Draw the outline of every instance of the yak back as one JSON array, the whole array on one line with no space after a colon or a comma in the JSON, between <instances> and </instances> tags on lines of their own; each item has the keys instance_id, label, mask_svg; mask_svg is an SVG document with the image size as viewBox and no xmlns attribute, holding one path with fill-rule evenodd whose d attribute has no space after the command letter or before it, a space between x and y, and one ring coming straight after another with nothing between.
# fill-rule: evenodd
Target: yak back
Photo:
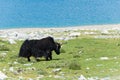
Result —
<instances>
[{"instance_id":1,"label":"yak back","mask_svg":"<svg viewBox=\"0 0 120 80\"><path fill-rule=\"evenodd\" d=\"M51 51L55 49L56 47L56 45L54 39L51 37L45 37L47 38L43 38L39 40L33 40L33 42L31 43L33 43L35 48L38 48L45 51L47 50L51 50ZM35 41L35 42L34 43L34 41Z\"/></svg>"}]
</instances>

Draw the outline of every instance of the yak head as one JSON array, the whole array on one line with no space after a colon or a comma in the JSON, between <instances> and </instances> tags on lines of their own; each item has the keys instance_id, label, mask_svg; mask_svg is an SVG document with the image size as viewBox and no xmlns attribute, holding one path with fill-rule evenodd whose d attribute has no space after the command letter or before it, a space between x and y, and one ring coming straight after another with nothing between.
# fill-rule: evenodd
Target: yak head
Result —
<instances>
[{"instance_id":1,"label":"yak head","mask_svg":"<svg viewBox=\"0 0 120 80\"><path fill-rule=\"evenodd\" d=\"M56 42L55 44L56 46L54 52L55 50L56 54L58 54L59 56L60 52L61 44Z\"/></svg>"}]
</instances>

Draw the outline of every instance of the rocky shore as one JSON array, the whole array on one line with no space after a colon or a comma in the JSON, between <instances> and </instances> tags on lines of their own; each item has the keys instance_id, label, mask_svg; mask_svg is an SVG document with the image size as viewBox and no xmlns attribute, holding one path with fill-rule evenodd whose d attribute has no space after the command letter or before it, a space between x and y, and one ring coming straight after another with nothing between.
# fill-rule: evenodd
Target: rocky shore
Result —
<instances>
[{"instance_id":1,"label":"rocky shore","mask_svg":"<svg viewBox=\"0 0 120 80\"><path fill-rule=\"evenodd\" d=\"M83 36L90 35L95 38L120 38L120 24L116 25L100 25L88 26L78 27L80 26L73 27L57 28L26 28L10 29L6 29L0 30L0 38L10 40L8 41L17 40L33 39L40 39L47 36L51 36L55 38L57 40L65 40L74 39L72 38Z\"/></svg>"}]
</instances>

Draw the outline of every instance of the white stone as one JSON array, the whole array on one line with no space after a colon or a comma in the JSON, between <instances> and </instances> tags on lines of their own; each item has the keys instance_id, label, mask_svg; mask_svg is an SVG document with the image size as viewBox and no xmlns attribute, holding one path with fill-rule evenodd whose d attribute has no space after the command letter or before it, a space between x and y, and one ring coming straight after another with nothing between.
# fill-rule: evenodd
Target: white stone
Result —
<instances>
[{"instance_id":1,"label":"white stone","mask_svg":"<svg viewBox=\"0 0 120 80\"><path fill-rule=\"evenodd\" d=\"M117 59L117 57L114 57L114 59Z\"/></svg>"},{"instance_id":2,"label":"white stone","mask_svg":"<svg viewBox=\"0 0 120 80\"><path fill-rule=\"evenodd\" d=\"M18 39L24 39L28 38L28 35L25 33L18 33L17 38Z\"/></svg>"},{"instance_id":3,"label":"white stone","mask_svg":"<svg viewBox=\"0 0 120 80\"><path fill-rule=\"evenodd\" d=\"M7 78L7 76L3 73L0 71L0 80L3 80Z\"/></svg>"},{"instance_id":4,"label":"white stone","mask_svg":"<svg viewBox=\"0 0 120 80\"><path fill-rule=\"evenodd\" d=\"M7 41L11 44L16 44L16 42L12 39L10 39Z\"/></svg>"},{"instance_id":5,"label":"white stone","mask_svg":"<svg viewBox=\"0 0 120 80\"><path fill-rule=\"evenodd\" d=\"M8 53L0 53L0 57L5 57L7 54Z\"/></svg>"},{"instance_id":6,"label":"white stone","mask_svg":"<svg viewBox=\"0 0 120 80\"><path fill-rule=\"evenodd\" d=\"M37 78L37 80L39 80L45 76L43 75L39 75Z\"/></svg>"},{"instance_id":7,"label":"white stone","mask_svg":"<svg viewBox=\"0 0 120 80\"><path fill-rule=\"evenodd\" d=\"M15 61L14 64L18 64L19 63Z\"/></svg>"},{"instance_id":8,"label":"white stone","mask_svg":"<svg viewBox=\"0 0 120 80\"><path fill-rule=\"evenodd\" d=\"M88 80L82 75L77 79L80 80Z\"/></svg>"},{"instance_id":9,"label":"white stone","mask_svg":"<svg viewBox=\"0 0 120 80\"><path fill-rule=\"evenodd\" d=\"M101 80L113 80L109 78L111 77L105 77L100 79ZM117 78L116 80L118 80Z\"/></svg>"},{"instance_id":10,"label":"white stone","mask_svg":"<svg viewBox=\"0 0 120 80\"><path fill-rule=\"evenodd\" d=\"M86 61L88 61L92 60L92 58L87 58Z\"/></svg>"},{"instance_id":11,"label":"white stone","mask_svg":"<svg viewBox=\"0 0 120 80\"><path fill-rule=\"evenodd\" d=\"M18 32L8 32L8 36L14 36L14 37L18 35Z\"/></svg>"},{"instance_id":12,"label":"white stone","mask_svg":"<svg viewBox=\"0 0 120 80\"><path fill-rule=\"evenodd\" d=\"M97 34L98 33L92 32L84 32L84 34L89 35Z\"/></svg>"},{"instance_id":13,"label":"white stone","mask_svg":"<svg viewBox=\"0 0 120 80\"><path fill-rule=\"evenodd\" d=\"M58 69L53 69L53 72L57 72L61 71L61 68L56 68Z\"/></svg>"},{"instance_id":14,"label":"white stone","mask_svg":"<svg viewBox=\"0 0 120 80\"><path fill-rule=\"evenodd\" d=\"M104 34L109 34L109 31L107 30L102 30L101 33Z\"/></svg>"},{"instance_id":15,"label":"white stone","mask_svg":"<svg viewBox=\"0 0 120 80\"><path fill-rule=\"evenodd\" d=\"M74 33L70 33L69 36L72 37L76 37L80 36L80 32L72 32Z\"/></svg>"},{"instance_id":16,"label":"white stone","mask_svg":"<svg viewBox=\"0 0 120 80\"><path fill-rule=\"evenodd\" d=\"M106 57L100 57L100 60L108 60L110 58Z\"/></svg>"},{"instance_id":17,"label":"white stone","mask_svg":"<svg viewBox=\"0 0 120 80\"><path fill-rule=\"evenodd\" d=\"M65 78L63 76L55 75L54 78Z\"/></svg>"},{"instance_id":18,"label":"white stone","mask_svg":"<svg viewBox=\"0 0 120 80\"><path fill-rule=\"evenodd\" d=\"M6 71L5 67L2 71Z\"/></svg>"},{"instance_id":19,"label":"white stone","mask_svg":"<svg viewBox=\"0 0 120 80\"><path fill-rule=\"evenodd\" d=\"M12 66L11 68L10 66L9 71L14 72L14 68Z\"/></svg>"},{"instance_id":20,"label":"white stone","mask_svg":"<svg viewBox=\"0 0 120 80\"><path fill-rule=\"evenodd\" d=\"M86 80L102 80L97 77L91 77Z\"/></svg>"},{"instance_id":21,"label":"white stone","mask_svg":"<svg viewBox=\"0 0 120 80\"><path fill-rule=\"evenodd\" d=\"M30 63L28 64L24 64L24 66L30 66L34 63Z\"/></svg>"},{"instance_id":22,"label":"white stone","mask_svg":"<svg viewBox=\"0 0 120 80\"><path fill-rule=\"evenodd\" d=\"M89 70L91 68L88 67L85 69Z\"/></svg>"},{"instance_id":23,"label":"white stone","mask_svg":"<svg viewBox=\"0 0 120 80\"><path fill-rule=\"evenodd\" d=\"M21 76L19 76L19 80L23 80L24 78Z\"/></svg>"},{"instance_id":24,"label":"white stone","mask_svg":"<svg viewBox=\"0 0 120 80\"><path fill-rule=\"evenodd\" d=\"M27 79L30 80L34 80L31 78Z\"/></svg>"}]
</instances>

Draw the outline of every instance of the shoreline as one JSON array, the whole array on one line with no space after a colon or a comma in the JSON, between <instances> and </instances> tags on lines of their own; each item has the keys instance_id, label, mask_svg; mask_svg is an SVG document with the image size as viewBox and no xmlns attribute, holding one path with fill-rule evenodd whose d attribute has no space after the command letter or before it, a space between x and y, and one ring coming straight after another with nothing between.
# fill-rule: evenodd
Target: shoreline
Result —
<instances>
[{"instance_id":1,"label":"shoreline","mask_svg":"<svg viewBox=\"0 0 120 80\"><path fill-rule=\"evenodd\" d=\"M81 26L77 26L63 27L52 27L48 28L40 27L42 28L37 27L33 28L35 27L25 28L16 28L4 29L0 29L0 31L11 30L36 30L40 29L44 30L47 29L45 30L52 29L62 29L60 30L65 29L89 29L87 30L96 29L98 30L103 29L107 29L120 28L120 24L107 24L105 25L93 25Z\"/></svg>"}]
</instances>

